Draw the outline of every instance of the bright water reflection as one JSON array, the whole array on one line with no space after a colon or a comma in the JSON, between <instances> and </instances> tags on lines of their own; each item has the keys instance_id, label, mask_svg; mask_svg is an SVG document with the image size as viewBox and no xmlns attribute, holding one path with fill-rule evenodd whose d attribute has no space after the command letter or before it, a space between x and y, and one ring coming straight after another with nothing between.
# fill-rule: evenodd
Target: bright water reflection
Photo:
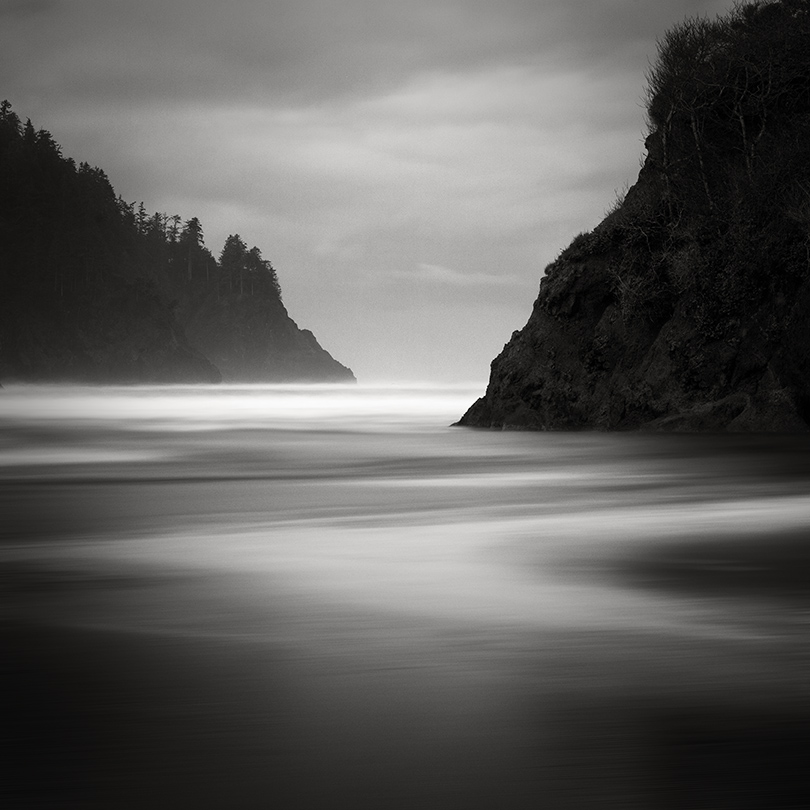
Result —
<instances>
[{"instance_id":1,"label":"bright water reflection","mask_svg":"<svg viewBox=\"0 0 810 810\"><path fill-rule=\"evenodd\" d=\"M804 437L723 437L483 432L448 427L478 394L473 388L219 386L194 388L11 388L0 392L0 528L9 690L20 698L13 713L15 782L37 801L64 799L66 806L323 807L789 807L807 796L802 780L810 747L808 688L810 444Z\"/></svg>"}]
</instances>

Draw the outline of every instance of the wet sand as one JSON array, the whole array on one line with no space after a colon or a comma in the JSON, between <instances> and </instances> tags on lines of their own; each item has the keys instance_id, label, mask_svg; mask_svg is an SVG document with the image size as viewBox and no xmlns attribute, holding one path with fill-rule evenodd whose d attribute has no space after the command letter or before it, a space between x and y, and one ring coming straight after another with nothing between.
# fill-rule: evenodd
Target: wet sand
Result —
<instances>
[{"instance_id":1,"label":"wet sand","mask_svg":"<svg viewBox=\"0 0 810 810\"><path fill-rule=\"evenodd\" d=\"M0 442L0 745L0 806L15 808L452 808L751 810L810 807L810 544L810 444L804 438L501 434L438 429L452 419L425 411L416 422L391 399L364 399L365 393L298 392L292 405L277 391L219 388L212 390L20 391L5 401ZM313 401L317 417L298 412Z\"/></svg>"},{"instance_id":2,"label":"wet sand","mask_svg":"<svg viewBox=\"0 0 810 810\"><path fill-rule=\"evenodd\" d=\"M5 785L14 807L226 807L486 808L493 807L783 808L807 806L810 717L806 635L773 632L725 641L618 631L553 631L419 618L311 598L254 599L265 579L240 576L170 576L137 568L92 586L76 576L43 575L32 569L15 573L18 593L2 629Z\"/></svg>"}]
</instances>

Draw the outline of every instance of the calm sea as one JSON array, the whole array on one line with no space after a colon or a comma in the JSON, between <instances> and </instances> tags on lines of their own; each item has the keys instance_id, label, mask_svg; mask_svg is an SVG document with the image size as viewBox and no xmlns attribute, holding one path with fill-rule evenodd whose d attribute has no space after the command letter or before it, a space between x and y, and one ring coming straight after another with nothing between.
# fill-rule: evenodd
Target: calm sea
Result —
<instances>
[{"instance_id":1,"label":"calm sea","mask_svg":"<svg viewBox=\"0 0 810 810\"><path fill-rule=\"evenodd\" d=\"M450 426L482 391L475 387L400 386L8 387L0 391L0 601L5 785L17 807L372 808L746 808L810 806L810 438L478 431Z\"/></svg>"}]
</instances>

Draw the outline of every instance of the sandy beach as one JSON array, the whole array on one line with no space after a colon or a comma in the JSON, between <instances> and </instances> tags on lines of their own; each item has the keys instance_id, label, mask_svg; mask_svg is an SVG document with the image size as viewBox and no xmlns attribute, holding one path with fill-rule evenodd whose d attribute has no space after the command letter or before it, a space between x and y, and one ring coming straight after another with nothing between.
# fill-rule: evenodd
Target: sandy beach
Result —
<instances>
[{"instance_id":1,"label":"sandy beach","mask_svg":"<svg viewBox=\"0 0 810 810\"><path fill-rule=\"evenodd\" d=\"M348 420L322 400L316 417L264 416L266 392L235 392L251 406L251 427L234 426L229 392L78 392L75 414L51 399L21 404L0 446L0 673L2 677L2 786L6 806L25 808L403 808L607 808L735 810L808 807L807 767L810 756L810 595L808 471L805 440L475 433L434 426L434 416L410 423L401 415ZM202 397L215 397L218 411L192 408Z\"/></svg>"}]
</instances>

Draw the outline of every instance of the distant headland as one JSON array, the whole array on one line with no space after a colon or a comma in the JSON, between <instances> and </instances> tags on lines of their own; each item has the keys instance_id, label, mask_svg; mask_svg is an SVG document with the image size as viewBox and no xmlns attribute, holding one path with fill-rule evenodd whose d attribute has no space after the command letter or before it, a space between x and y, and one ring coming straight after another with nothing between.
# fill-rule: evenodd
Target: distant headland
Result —
<instances>
[{"instance_id":1,"label":"distant headland","mask_svg":"<svg viewBox=\"0 0 810 810\"><path fill-rule=\"evenodd\" d=\"M275 269L256 247L249 248L237 233L229 236L217 259L205 245L202 225L195 216L183 222L180 216L146 212L143 206L122 201L101 169L65 157L49 132L22 121L6 100L0 108L0 380L34 382L131 383L292 382L355 382L354 374L323 349L310 331L300 329L285 309Z\"/></svg>"},{"instance_id":2,"label":"distant headland","mask_svg":"<svg viewBox=\"0 0 810 810\"><path fill-rule=\"evenodd\" d=\"M546 270L530 319L493 362L487 391L460 420L461 425L504 428L772 432L808 431L810 423L810 1L778 0L737 5L730 13L717 19L691 18L668 31L659 42L658 58L648 74L646 158L637 180L593 231L580 234Z\"/></svg>"}]
</instances>

